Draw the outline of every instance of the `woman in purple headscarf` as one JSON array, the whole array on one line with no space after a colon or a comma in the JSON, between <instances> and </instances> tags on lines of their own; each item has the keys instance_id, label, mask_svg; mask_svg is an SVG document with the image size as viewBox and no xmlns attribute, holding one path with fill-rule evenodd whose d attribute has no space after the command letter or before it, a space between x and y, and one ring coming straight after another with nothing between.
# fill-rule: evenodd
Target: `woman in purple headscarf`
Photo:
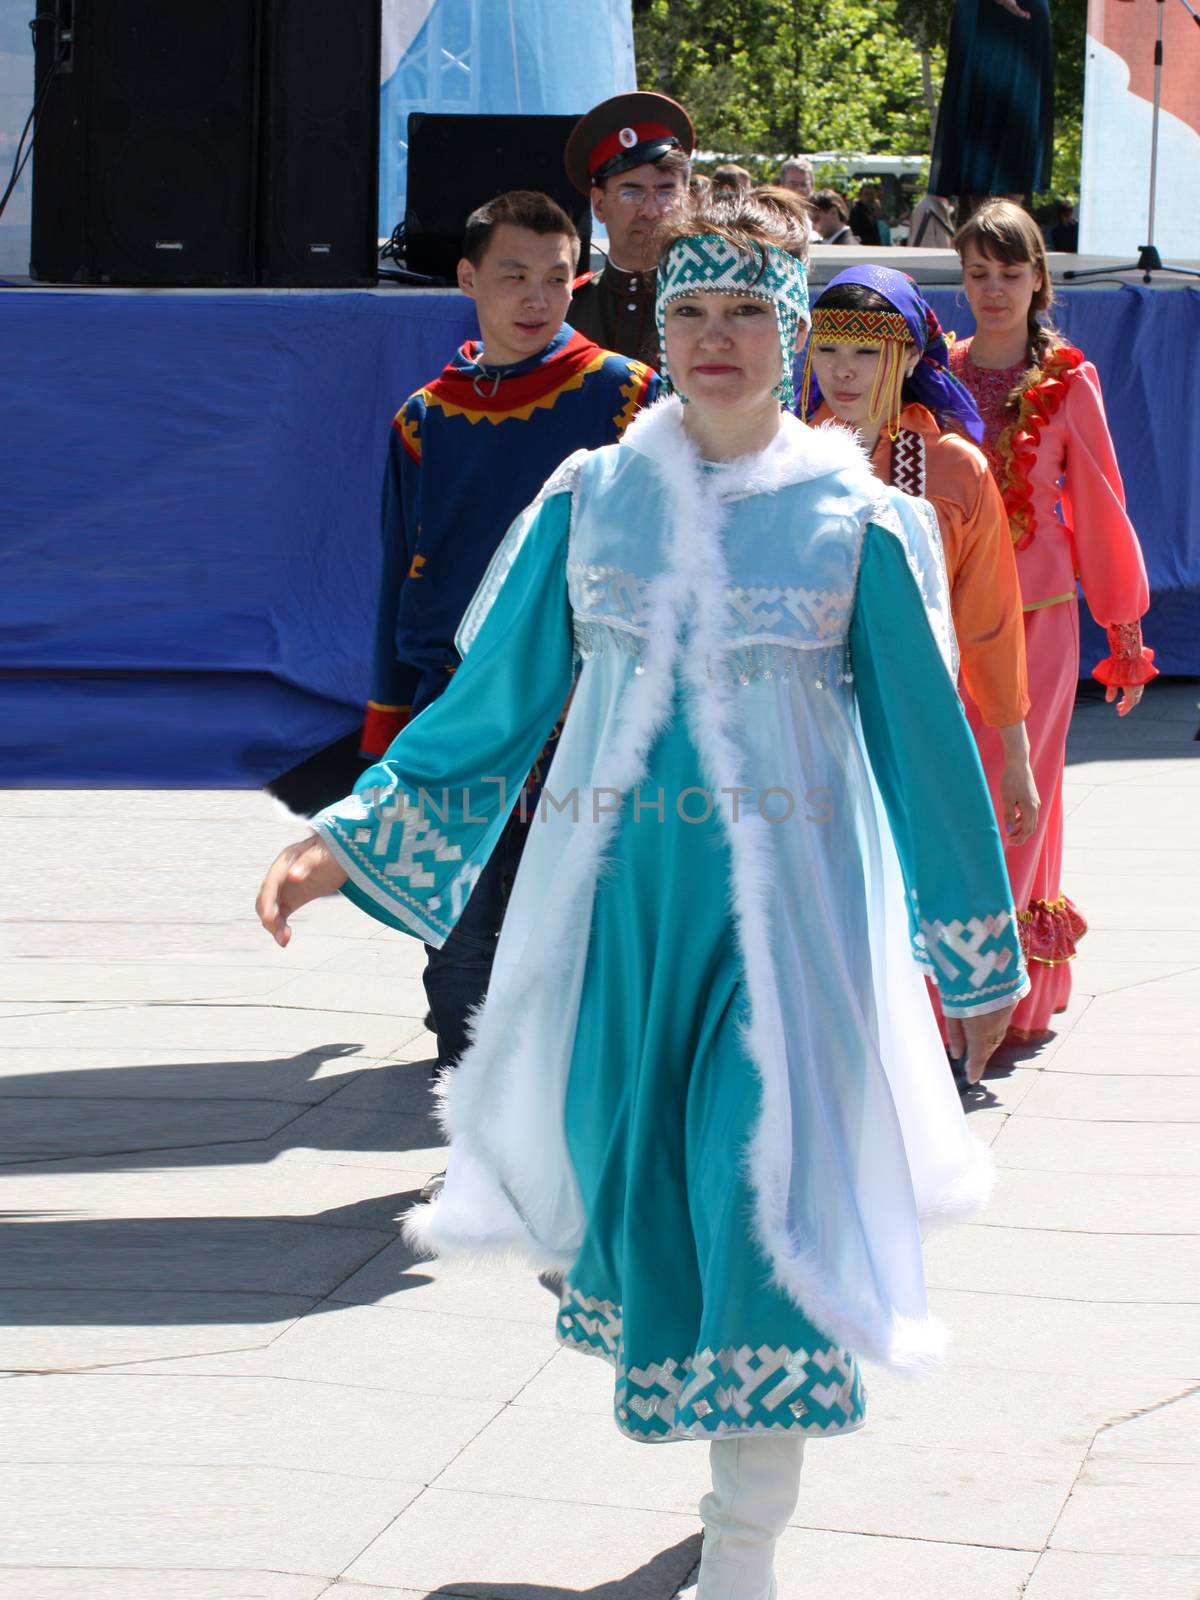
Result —
<instances>
[{"instance_id":1,"label":"woman in purple headscarf","mask_svg":"<svg viewBox=\"0 0 1200 1600\"><path fill-rule=\"evenodd\" d=\"M1040 803L1031 769L1024 719L1029 708L1021 599L1011 536L1002 499L978 444L984 429L972 396L949 370L947 342L935 314L907 273L866 265L838 273L815 303L800 413L814 422L836 419L857 429L877 478L932 503L942 532L964 686L984 722L998 731L1005 758L997 795L1001 827L1010 847L1024 843L1035 831ZM952 1024L949 1043L957 1056L961 1043Z\"/></svg>"}]
</instances>

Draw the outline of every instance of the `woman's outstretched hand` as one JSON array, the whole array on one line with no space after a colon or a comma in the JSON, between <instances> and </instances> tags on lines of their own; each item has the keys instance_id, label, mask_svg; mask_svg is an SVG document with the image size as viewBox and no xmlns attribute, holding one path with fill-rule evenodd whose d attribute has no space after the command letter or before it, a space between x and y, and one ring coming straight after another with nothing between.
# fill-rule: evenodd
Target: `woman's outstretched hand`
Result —
<instances>
[{"instance_id":1,"label":"woman's outstretched hand","mask_svg":"<svg viewBox=\"0 0 1200 1600\"><path fill-rule=\"evenodd\" d=\"M1144 685L1136 685L1123 687L1119 691L1116 686L1110 685L1106 690L1106 702L1111 703L1116 700L1119 692L1121 697L1117 708L1118 716L1125 716L1136 707L1142 698L1144 691Z\"/></svg>"},{"instance_id":2,"label":"woman's outstretched hand","mask_svg":"<svg viewBox=\"0 0 1200 1600\"><path fill-rule=\"evenodd\" d=\"M286 947L291 937L290 916L309 901L337 892L348 877L319 836L312 835L286 847L276 858L266 873L256 901L256 911L261 923L281 947Z\"/></svg>"},{"instance_id":3,"label":"woman's outstretched hand","mask_svg":"<svg viewBox=\"0 0 1200 1600\"><path fill-rule=\"evenodd\" d=\"M957 1060L966 1054L966 1075L971 1085L978 1084L990 1059L1003 1040L1015 1006L1010 1005L1005 1008L969 1018L946 1017L947 1041L952 1054Z\"/></svg>"}]
</instances>

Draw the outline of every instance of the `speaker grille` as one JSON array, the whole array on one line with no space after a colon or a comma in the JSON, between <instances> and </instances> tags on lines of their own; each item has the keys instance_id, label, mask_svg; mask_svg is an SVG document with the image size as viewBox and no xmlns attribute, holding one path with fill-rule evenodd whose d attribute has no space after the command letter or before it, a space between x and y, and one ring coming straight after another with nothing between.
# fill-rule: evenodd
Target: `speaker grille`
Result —
<instances>
[{"instance_id":1,"label":"speaker grille","mask_svg":"<svg viewBox=\"0 0 1200 1600\"><path fill-rule=\"evenodd\" d=\"M380 0L266 0L265 35L270 62L263 113L261 201L260 281L266 284L346 285L373 283L376 278L379 109Z\"/></svg>"},{"instance_id":2,"label":"speaker grille","mask_svg":"<svg viewBox=\"0 0 1200 1600\"><path fill-rule=\"evenodd\" d=\"M77 58L86 58L91 92L87 229L91 276L112 282L234 285L254 282L254 149L257 133L258 0L92 0L91 7L77 6L81 24L90 15L91 28L81 27Z\"/></svg>"},{"instance_id":3,"label":"speaker grille","mask_svg":"<svg viewBox=\"0 0 1200 1600\"><path fill-rule=\"evenodd\" d=\"M41 280L155 285L368 284L376 282L379 110L380 0L38 0L39 13L58 16L38 29L36 75L43 85L67 19L75 27L71 69L51 80L38 133L33 196L33 272Z\"/></svg>"}]
</instances>

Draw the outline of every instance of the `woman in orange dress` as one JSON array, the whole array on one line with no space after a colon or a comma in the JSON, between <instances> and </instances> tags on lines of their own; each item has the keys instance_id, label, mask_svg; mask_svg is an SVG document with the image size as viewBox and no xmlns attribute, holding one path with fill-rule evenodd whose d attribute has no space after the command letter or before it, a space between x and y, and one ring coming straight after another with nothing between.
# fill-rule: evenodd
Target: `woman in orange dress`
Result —
<instances>
[{"instance_id":1,"label":"woman in orange dress","mask_svg":"<svg viewBox=\"0 0 1200 1600\"><path fill-rule=\"evenodd\" d=\"M993 795L1008 849L1023 847L1036 830L1039 806L1024 723L1028 706L1021 594L1005 508L984 456L972 441L982 438L983 426L971 396L948 370L948 348L937 318L911 278L893 269L863 266L836 275L814 305L812 335L808 353L806 414L815 422L838 420L857 429L878 479L931 502L941 529L964 687L1002 754ZM962 1051L957 1026L951 1022L948 1038L953 1055Z\"/></svg>"},{"instance_id":2,"label":"woman in orange dress","mask_svg":"<svg viewBox=\"0 0 1200 1600\"><path fill-rule=\"evenodd\" d=\"M1062 790L1066 742L1080 668L1077 582L1096 622L1107 629L1110 654L1092 670L1123 717L1134 708L1157 670L1142 640L1140 620L1149 606L1149 590L1140 545L1126 511L1124 493L1095 368L1041 319L1052 303L1052 290L1040 231L1026 212L1006 201L991 201L974 213L955 238L977 332L953 346L950 368L975 398L984 426L983 446L1007 508L1022 592L1031 707L1027 720L1033 772L1045 805L1035 835L1006 855L1032 987L1015 1011L1010 1032L1027 1039L1046 1033L1054 1014L1065 1009L1071 992L1070 964L1087 923L1062 888L1063 811ZM964 698L995 800L1004 756L980 704Z\"/></svg>"}]
</instances>

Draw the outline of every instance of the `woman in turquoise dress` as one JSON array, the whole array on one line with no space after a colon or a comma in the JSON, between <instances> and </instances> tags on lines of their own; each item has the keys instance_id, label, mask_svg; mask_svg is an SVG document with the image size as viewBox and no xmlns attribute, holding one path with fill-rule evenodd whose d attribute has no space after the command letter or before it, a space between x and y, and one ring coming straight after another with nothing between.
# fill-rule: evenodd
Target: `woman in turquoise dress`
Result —
<instances>
[{"instance_id":1,"label":"woman in turquoise dress","mask_svg":"<svg viewBox=\"0 0 1200 1600\"><path fill-rule=\"evenodd\" d=\"M920 1225L974 1213L990 1187L988 1153L969 1136L925 996L922 964L935 972L947 1011L964 1019L976 1080L1026 984L996 825L957 695L945 570L931 510L878 484L852 435L839 428L811 429L790 414L792 353L807 321L804 219L779 203L740 198L666 226L656 304L673 396L637 418L620 445L570 457L508 532L459 631L463 664L446 695L412 722L348 798L315 818L316 836L284 850L264 880L258 914L282 944L297 906L337 888L378 920L435 944L446 937L520 794L523 779L570 695L571 707L530 831L472 1046L442 1089L450 1161L442 1194L407 1217L407 1235L431 1253L513 1255L562 1277L558 1339L614 1366L616 1426L635 1441L708 1440L715 1488L704 1500L700 1600L768 1600L774 1542L795 1507L805 1439L854 1432L866 1415L860 1357L905 1370L937 1364L945 1336L925 1304Z\"/></svg>"}]
</instances>

